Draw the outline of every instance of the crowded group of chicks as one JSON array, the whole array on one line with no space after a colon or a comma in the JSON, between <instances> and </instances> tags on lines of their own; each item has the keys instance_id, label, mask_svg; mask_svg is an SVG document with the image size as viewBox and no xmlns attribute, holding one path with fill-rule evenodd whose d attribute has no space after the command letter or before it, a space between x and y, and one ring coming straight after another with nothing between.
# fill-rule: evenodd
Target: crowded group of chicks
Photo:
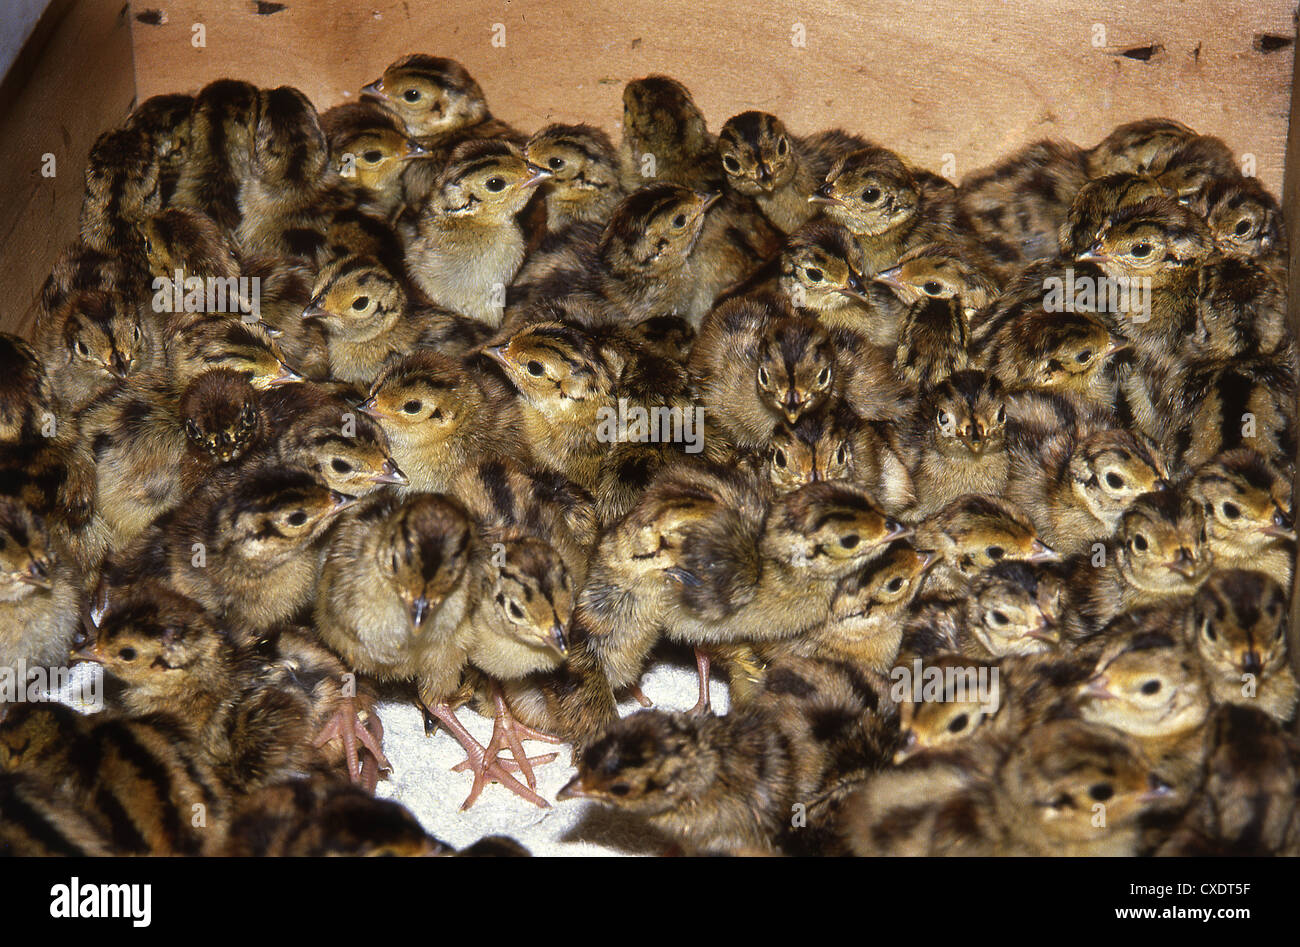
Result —
<instances>
[{"instance_id":1,"label":"crowded group of chicks","mask_svg":"<svg viewBox=\"0 0 1300 947\"><path fill-rule=\"evenodd\" d=\"M527 135L492 117L477 82L455 60L410 54L347 103L320 114L300 91L229 80L143 102L90 152L80 234L46 282L32 339L0 338L0 665L98 663L112 686L102 714L36 701L0 707L0 849L23 853L448 853L400 806L369 794L387 769L377 693L414 701L465 748L470 806L490 782L540 807L530 740L570 744L578 771L559 797L597 799L686 853L1029 854L1300 853L1296 746L1287 730L1300 692L1287 655L1297 359L1285 312L1286 235L1278 204L1219 141L1166 118L1124 124L1092 148L1044 140L956 185L851 132L794 135L772 114L744 111L712 133L685 86L659 75L626 84L620 144L592 125L550 125ZM618 712L652 658L691 658L701 678L694 710ZM714 672L728 680L730 712L712 714L707 683ZM492 739L479 743L458 715L491 716ZM683 438L681 424L699 415L703 437ZM518 852L508 839L487 839L483 851Z\"/></svg>"}]
</instances>

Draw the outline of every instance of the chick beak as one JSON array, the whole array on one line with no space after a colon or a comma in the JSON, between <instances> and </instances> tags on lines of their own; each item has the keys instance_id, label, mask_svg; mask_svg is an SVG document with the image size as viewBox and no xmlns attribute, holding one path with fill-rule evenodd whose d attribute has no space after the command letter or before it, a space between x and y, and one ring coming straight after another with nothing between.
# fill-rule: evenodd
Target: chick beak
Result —
<instances>
[{"instance_id":1,"label":"chick beak","mask_svg":"<svg viewBox=\"0 0 1300 947\"><path fill-rule=\"evenodd\" d=\"M565 634L564 627L558 623L552 626L546 643L550 647L562 657L566 655L568 650L567 640Z\"/></svg>"},{"instance_id":2,"label":"chick beak","mask_svg":"<svg viewBox=\"0 0 1300 947\"><path fill-rule=\"evenodd\" d=\"M832 195L830 185L824 185L807 198L809 203L828 205L836 205L844 203Z\"/></svg>"},{"instance_id":3,"label":"chick beak","mask_svg":"<svg viewBox=\"0 0 1300 947\"><path fill-rule=\"evenodd\" d=\"M1107 347L1103 352L1103 357L1109 357L1127 350L1131 348L1130 343L1125 340L1118 338L1112 338Z\"/></svg>"},{"instance_id":4,"label":"chick beak","mask_svg":"<svg viewBox=\"0 0 1300 947\"><path fill-rule=\"evenodd\" d=\"M1103 675L1099 675L1089 680L1079 691L1080 695L1099 700L1114 699L1115 695L1108 689L1109 680Z\"/></svg>"},{"instance_id":5,"label":"chick beak","mask_svg":"<svg viewBox=\"0 0 1300 947\"><path fill-rule=\"evenodd\" d=\"M702 202L700 209L700 215L705 213L722 198L722 191L708 193L696 192L697 196Z\"/></svg>"},{"instance_id":6,"label":"chick beak","mask_svg":"<svg viewBox=\"0 0 1300 947\"><path fill-rule=\"evenodd\" d=\"M936 551L926 551L921 555L920 573L924 575L934 564L938 562L940 557Z\"/></svg>"},{"instance_id":7,"label":"chick beak","mask_svg":"<svg viewBox=\"0 0 1300 947\"><path fill-rule=\"evenodd\" d=\"M900 280L901 268L897 266L878 272L872 277L873 281L881 283L895 289L900 289L905 288L905 284Z\"/></svg>"},{"instance_id":8,"label":"chick beak","mask_svg":"<svg viewBox=\"0 0 1300 947\"><path fill-rule=\"evenodd\" d=\"M322 308L317 301L313 300L302 312L301 317L303 319L321 318L330 315L328 311Z\"/></svg>"},{"instance_id":9,"label":"chick beak","mask_svg":"<svg viewBox=\"0 0 1300 947\"><path fill-rule=\"evenodd\" d=\"M102 651L101 642L97 640L93 645L70 652L70 659L75 662L89 662L104 665L106 662L106 657Z\"/></svg>"},{"instance_id":10,"label":"chick beak","mask_svg":"<svg viewBox=\"0 0 1300 947\"><path fill-rule=\"evenodd\" d=\"M271 379L267 384L271 387L276 387L296 383L303 382L305 378L283 363L280 363L280 370L278 374Z\"/></svg>"},{"instance_id":11,"label":"chick beak","mask_svg":"<svg viewBox=\"0 0 1300 947\"><path fill-rule=\"evenodd\" d=\"M884 542L891 542L895 540L913 535L913 528L897 521L891 518L887 518L885 522L885 531Z\"/></svg>"},{"instance_id":12,"label":"chick beak","mask_svg":"<svg viewBox=\"0 0 1300 947\"><path fill-rule=\"evenodd\" d=\"M484 348L482 353L509 370L510 364L506 356L507 345L498 345Z\"/></svg>"},{"instance_id":13,"label":"chick beak","mask_svg":"<svg viewBox=\"0 0 1300 947\"><path fill-rule=\"evenodd\" d=\"M108 367L109 372L117 379L124 381L128 376L128 370L126 362L124 358L120 353L114 352Z\"/></svg>"},{"instance_id":14,"label":"chick beak","mask_svg":"<svg viewBox=\"0 0 1300 947\"><path fill-rule=\"evenodd\" d=\"M1174 561L1166 563L1167 567L1187 579L1191 579L1195 575L1196 569L1195 561L1189 551L1186 547L1179 547L1178 553Z\"/></svg>"},{"instance_id":15,"label":"chick beak","mask_svg":"<svg viewBox=\"0 0 1300 947\"><path fill-rule=\"evenodd\" d=\"M803 401L799 396L796 390L791 387L786 393L781 403L782 407L782 413L790 424L795 424L799 419L803 410Z\"/></svg>"},{"instance_id":16,"label":"chick beak","mask_svg":"<svg viewBox=\"0 0 1300 947\"><path fill-rule=\"evenodd\" d=\"M565 786L560 789L556 796L557 801L572 799L590 799L599 798L598 794L587 789L583 782L583 778L580 774L574 776Z\"/></svg>"},{"instance_id":17,"label":"chick beak","mask_svg":"<svg viewBox=\"0 0 1300 947\"><path fill-rule=\"evenodd\" d=\"M1277 511L1274 515L1271 524L1261 528L1261 532L1268 536L1286 540L1294 541L1297 537L1293 524L1283 512Z\"/></svg>"},{"instance_id":18,"label":"chick beak","mask_svg":"<svg viewBox=\"0 0 1300 947\"><path fill-rule=\"evenodd\" d=\"M1165 800L1172 796L1174 792L1173 788L1153 774L1149 778L1149 789L1138 796L1138 802L1145 804Z\"/></svg>"},{"instance_id":19,"label":"chick beak","mask_svg":"<svg viewBox=\"0 0 1300 947\"><path fill-rule=\"evenodd\" d=\"M410 614L413 627L418 630L427 616L430 606L428 599L423 595L419 595L412 603L410 607Z\"/></svg>"},{"instance_id":20,"label":"chick beak","mask_svg":"<svg viewBox=\"0 0 1300 947\"><path fill-rule=\"evenodd\" d=\"M48 561L43 559L33 559L29 566L27 573L21 577L21 581L41 589L49 590L52 586Z\"/></svg>"},{"instance_id":21,"label":"chick beak","mask_svg":"<svg viewBox=\"0 0 1300 947\"><path fill-rule=\"evenodd\" d=\"M553 173L548 170L535 166L529 165L528 169L530 173L528 177L519 182L518 187L525 189L533 187L553 177Z\"/></svg>"},{"instance_id":22,"label":"chick beak","mask_svg":"<svg viewBox=\"0 0 1300 947\"><path fill-rule=\"evenodd\" d=\"M362 96L369 96L387 98L383 85L382 77L362 87L359 94Z\"/></svg>"},{"instance_id":23,"label":"chick beak","mask_svg":"<svg viewBox=\"0 0 1300 947\"><path fill-rule=\"evenodd\" d=\"M1167 490L1169 486L1168 482L1163 479L1158 479L1152 484L1151 489L1152 492L1161 492Z\"/></svg>"},{"instance_id":24,"label":"chick beak","mask_svg":"<svg viewBox=\"0 0 1300 947\"><path fill-rule=\"evenodd\" d=\"M902 763L920 751L921 747L915 731L909 729L905 731L903 746L898 749L893 758L893 762L896 764Z\"/></svg>"},{"instance_id":25,"label":"chick beak","mask_svg":"<svg viewBox=\"0 0 1300 947\"><path fill-rule=\"evenodd\" d=\"M850 273L846 285L838 290L839 293L848 297L858 299L864 301L869 301L866 289L860 276L855 273Z\"/></svg>"},{"instance_id":26,"label":"chick beak","mask_svg":"<svg viewBox=\"0 0 1300 947\"><path fill-rule=\"evenodd\" d=\"M1257 677L1262 673L1262 663L1261 656L1258 651L1252 648L1243 654L1240 663L1243 673L1255 675Z\"/></svg>"},{"instance_id":27,"label":"chick beak","mask_svg":"<svg viewBox=\"0 0 1300 947\"><path fill-rule=\"evenodd\" d=\"M1035 539L1031 544L1030 553L1026 561L1033 562L1049 562L1060 561L1061 557L1056 551L1047 546L1039 540Z\"/></svg>"},{"instance_id":28,"label":"chick beak","mask_svg":"<svg viewBox=\"0 0 1300 947\"><path fill-rule=\"evenodd\" d=\"M407 485L411 482L392 459L386 459L380 473L370 478L372 483L383 484Z\"/></svg>"},{"instance_id":29,"label":"chick beak","mask_svg":"<svg viewBox=\"0 0 1300 947\"><path fill-rule=\"evenodd\" d=\"M1114 257L1104 252L1100 243L1096 243L1086 252L1076 257L1076 262L1088 262L1100 265L1111 261Z\"/></svg>"},{"instance_id":30,"label":"chick beak","mask_svg":"<svg viewBox=\"0 0 1300 947\"><path fill-rule=\"evenodd\" d=\"M284 335L284 331L260 320L254 323L259 329L266 333L269 338L273 340L279 339Z\"/></svg>"},{"instance_id":31,"label":"chick beak","mask_svg":"<svg viewBox=\"0 0 1300 947\"><path fill-rule=\"evenodd\" d=\"M381 410L377 408L375 398L371 397L357 406L357 410L370 417L377 420L383 420L386 416Z\"/></svg>"},{"instance_id":32,"label":"chick beak","mask_svg":"<svg viewBox=\"0 0 1300 947\"><path fill-rule=\"evenodd\" d=\"M430 154L429 150L421 146L418 142L408 139L405 150L398 158L405 159L412 159L426 157Z\"/></svg>"},{"instance_id":33,"label":"chick beak","mask_svg":"<svg viewBox=\"0 0 1300 947\"><path fill-rule=\"evenodd\" d=\"M1025 636L1042 642L1051 646L1059 644L1060 639L1059 634L1051 625L1044 615L1040 622L1036 626L1025 633Z\"/></svg>"}]
</instances>

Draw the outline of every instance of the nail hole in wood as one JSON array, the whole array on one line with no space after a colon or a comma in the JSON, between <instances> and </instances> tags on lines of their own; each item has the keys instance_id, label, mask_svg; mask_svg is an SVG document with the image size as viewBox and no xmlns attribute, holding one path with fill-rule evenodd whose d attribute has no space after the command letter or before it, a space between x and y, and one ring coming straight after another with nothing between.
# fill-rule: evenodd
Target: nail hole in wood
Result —
<instances>
[{"instance_id":1,"label":"nail hole in wood","mask_svg":"<svg viewBox=\"0 0 1300 947\"><path fill-rule=\"evenodd\" d=\"M1264 54L1271 53L1291 46L1294 41L1294 37L1281 36L1273 34L1263 33L1256 35L1253 45L1256 50Z\"/></svg>"},{"instance_id":2,"label":"nail hole in wood","mask_svg":"<svg viewBox=\"0 0 1300 947\"><path fill-rule=\"evenodd\" d=\"M1142 62L1148 62L1156 55L1164 50L1163 44L1152 44L1150 45L1130 48L1122 51L1120 55L1127 58Z\"/></svg>"}]
</instances>

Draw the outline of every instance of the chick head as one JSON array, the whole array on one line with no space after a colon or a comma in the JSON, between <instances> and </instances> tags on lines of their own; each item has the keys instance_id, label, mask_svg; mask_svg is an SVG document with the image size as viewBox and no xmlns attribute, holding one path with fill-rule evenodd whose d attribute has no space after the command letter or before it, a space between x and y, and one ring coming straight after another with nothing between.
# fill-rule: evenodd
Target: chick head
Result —
<instances>
[{"instance_id":1,"label":"chick head","mask_svg":"<svg viewBox=\"0 0 1300 947\"><path fill-rule=\"evenodd\" d=\"M794 316L781 319L769 326L760 338L755 379L760 399L774 412L791 424L824 406L832 390L836 374L836 350L830 334L817 321L801 316Z\"/></svg>"},{"instance_id":2,"label":"chick head","mask_svg":"<svg viewBox=\"0 0 1300 947\"><path fill-rule=\"evenodd\" d=\"M787 185L793 179L797 166L791 137L779 119L769 113L750 111L731 117L721 129L718 139L718 151L729 185L739 193L751 196L770 193Z\"/></svg>"}]
</instances>

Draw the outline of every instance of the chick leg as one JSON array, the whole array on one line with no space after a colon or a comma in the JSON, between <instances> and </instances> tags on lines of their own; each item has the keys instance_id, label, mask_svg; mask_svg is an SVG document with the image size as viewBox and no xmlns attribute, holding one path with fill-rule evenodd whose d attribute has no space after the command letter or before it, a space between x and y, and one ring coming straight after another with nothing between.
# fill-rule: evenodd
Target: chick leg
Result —
<instances>
[{"instance_id":1,"label":"chick leg","mask_svg":"<svg viewBox=\"0 0 1300 947\"><path fill-rule=\"evenodd\" d=\"M489 746L499 746L502 739L513 755L513 760L523 774L531 790L537 788L532 766L533 760L528 758L522 744L522 739L535 739L547 742L558 743L563 742L555 737L533 729L523 724L516 719L510 709L499 686L495 682L490 685L496 713L494 719L494 732ZM556 758L558 754L552 753L536 759L547 762Z\"/></svg>"},{"instance_id":2,"label":"chick leg","mask_svg":"<svg viewBox=\"0 0 1300 947\"><path fill-rule=\"evenodd\" d=\"M361 779L363 768L359 758L359 746L364 747L375 758L379 769L392 770L391 765L382 751L382 728L377 737L360 718L355 697L343 696L338 710L327 722L315 740L315 746L320 747L335 739L341 739L344 747L345 760L350 781L357 782ZM377 716L371 712L367 716L377 720Z\"/></svg>"},{"instance_id":3,"label":"chick leg","mask_svg":"<svg viewBox=\"0 0 1300 947\"><path fill-rule=\"evenodd\" d=\"M530 802L542 808L550 808L549 803L513 777L505 765L495 757L500 747L494 748L490 745L497 742L496 731L488 748L483 747L463 725L446 702L436 702L432 706L421 704L426 716L426 732L429 728L429 717L435 718L442 723L466 751L468 768L474 773L474 780L469 794L461 807L462 812L469 809L474 803L488 781L495 781Z\"/></svg>"},{"instance_id":4,"label":"chick leg","mask_svg":"<svg viewBox=\"0 0 1300 947\"><path fill-rule=\"evenodd\" d=\"M653 707L653 701L648 698L642 690L639 684L633 684L628 688L628 692L638 703L641 707L646 708Z\"/></svg>"},{"instance_id":5,"label":"chick leg","mask_svg":"<svg viewBox=\"0 0 1300 947\"><path fill-rule=\"evenodd\" d=\"M701 716L711 712L711 705L709 689L710 675L710 658L707 652L697 647L695 651L695 655L699 680L699 694L697 702L688 712L695 716Z\"/></svg>"},{"instance_id":6,"label":"chick leg","mask_svg":"<svg viewBox=\"0 0 1300 947\"><path fill-rule=\"evenodd\" d=\"M378 758L372 754L367 756L363 762L359 782L362 787L372 794L374 793L382 770L392 771L391 765L382 765ZM378 743L382 747L384 729L380 718L377 713L370 712L368 721L364 725Z\"/></svg>"}]
</instances>

